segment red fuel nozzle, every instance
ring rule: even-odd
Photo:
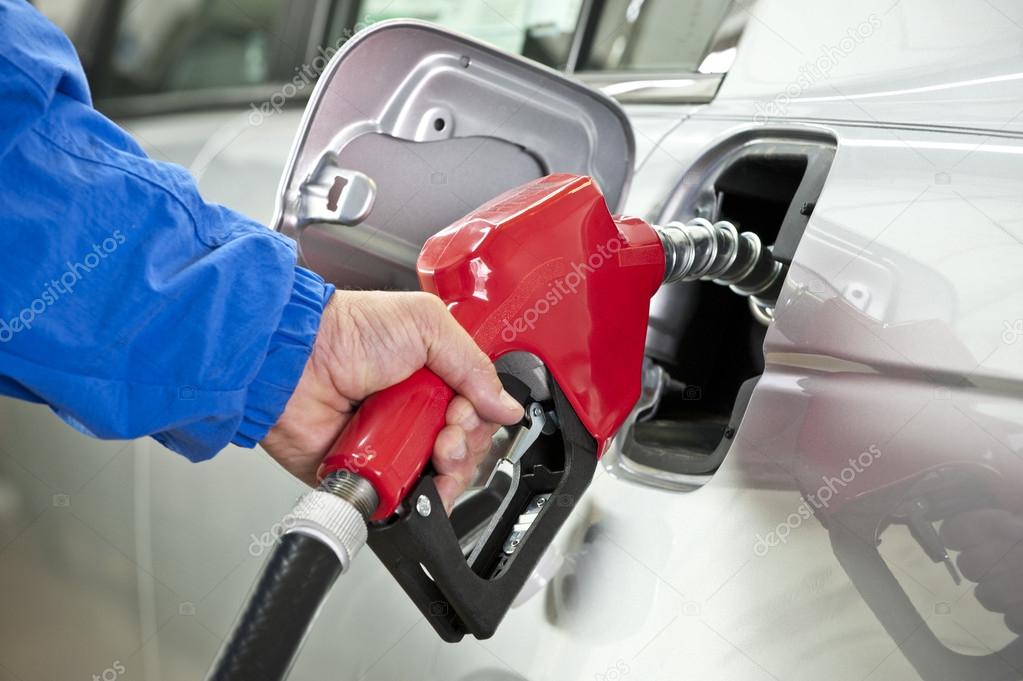
[[[304,496],[291,515],[295,522],[276,548],[234,633],[215,664],[210,680],[284,676],[311,618],[333,581],[366,541],[443,639],[456,642],[468,632],[481,639],[491,636],[591,480],[599,459],[639,398],[650,299],[664,280],[711,278],[749,296],[771,295],[779,287],[783,272],[753,235],[739,234],[731,224],[702,221],[656,228],[637,218],[613,218],[592,178],[558,173],[503,194],[427,240],[417,263],[422,290],[438,295],[483,350],[500,365],[507,357],[531,358],[525,363],[505,362],[501,379],[519,385],[532,415],[529,444],[502,460],[513,467],[499,506],[476,520],[487,524],[467,557],[441,505],[428,463],[453,393],[433,372],[422,368],[401,383],[366,398],[319,467],[320,489]],[[266,627],[277,620],[286,622],[286,640]]]
[[[639,219],[613,219],[592,178],[557,173],[505,193],[427,240],[417,264],[422,289],[440,296],[456,318],[493,360],[510,351],[525,351],[539,357],[598,444],[598,453],[626,418],[639,394],[649,301],[665,275],[665,254],[658,232]],[[371,482],[381,500],[372,520],[390,517],[419,477],[429,459],[453,392],[425,368],[401,383],[367,398],[323,462],[319,476],[341,469],[359,473]]]

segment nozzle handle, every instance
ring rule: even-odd
[[[424,367],[400,383],[372,395],[361,404],[321,464],[318,475],[321,480],[334,471],[347,470],[369,480],[379,498],[379,504],[369,520],[381,520],[391,516],[416,482],[431,457],[435,440],[445,423],[445,413],[454,393],[435,373]]]

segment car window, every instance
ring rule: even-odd
[[[86,66],[95,97],[106,108],[128,97],[139,102],[152,100],[152,109],[211,105],[215,100],[234,105],[246,86],[276,86],[290,81],[317,54],[316,47],[335,49],[357,31],[388,18],[413,18],[437,23],[558,69],[614,77],[618,73],[725,73],[732,62],[743,16],[730,0],[607,0],[595,4],[581,0],[335,0],[329,18],[318,13],[325,4],[282,0],[37,0],[36,5],[72,37]],[[134,96],[195,92],[202,98],[141,98]],[[576,35],[580,25],[588,27],[584,35]]]
[[[109,66],[108,82],[104,94],[108,96],[133,95],[262,84],[271,80],[271,59],[278,42],[286,39],[279,30],[284,2],[279,0],[137,0],[127,5],[118,27]]]
[[[501,49],[520,54],[555,68],[563,68],[567,60],[583,0],[365,0],[361,5],[355,28],[362,28],[384,20],[396,18],[410,18],[433,22],[487,42]],[[345,35],[345,26],[334,26],[333,33],[341,38]]]
[[[82,24],[84,17],[84,13],[89,4],[89,0],[34,0],[33,5],[74,40],[78,29]]]
[[[608,0],[599,17],[590,48],[581,60],[579,71],[651,71],[671,73],[724,73],[730,66],[741,25],[730,26],[726,21],[730,16],[733,4],[730,0]]]

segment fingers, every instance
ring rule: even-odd
[[[941,537],[948,548],[959,551],[966,550],[976,546],[982,546],[1006,542],[1014,543],[1023,540],[1023,519],[1007,511],[996,509],[982,509],[960,513],[946,520],[941,526]]]
[[[427,366],[457,393],[446,413],[446,425],[438,435],[434,451],[435,483],[448,513],[456,499],[466,488],[473,478],[479,463],[489,450],[492,437],[500,424],[515,424],[523,418],[522,406],[504,390],[491,361],[466,332],[454,319],[440,300],[427,294],[416,309],[426,316],[423,325],[428,344]]]
[[[1023,631],[1023,575],[1018,568],[1023,562],[1023,519],[1006,511],[994,509],[983,509],[958,514],[942,522],[941,536],[947,547],[960,552],[956,562],[963,576],[977,585],[974,592],[978,602],[988,610],[1005,614],[1006,625],[1017,634]]]
[[[522,406],[504,390],[491,361],[466,332],[454,319],[440,300],[433,295],[424,294],[423,303],[419,313],[425,316],[423,323],[429,335],[427,366],[459,394],[468,399],[482,420],[505,425],[518,422],[523,416]]]
[[[1011,610],[1017,610],[1023,607],[1023,576],[1016,571],[1010,570],[985,579],[974,589],[978,601],[987,609],[996,612],[1007,613]]]
[[[460,427],[467,433],[475,430],[483,424],[473,405],[468,399],[460,395],[454,397],[448,406],[446,413],[446,423],[452,425],[456,425]]]
[[[1005,572],[1011,572],[1023,562],[1023,545],[1005,541],[993,541],[987,544],[974,546],[960,553],[956,562],[963,576],[974,582],[979,582]]]
[[[444,504],[445,512],[449,514],[454,502],[465,488],[466,485],[453,476],[437,474],[434,479],[434,482],[438,492]]]
[[[464,491],[475,475],[478,465],[489,451],[493,435],[498,426],[482,420],[468,400],[457,395],[449,405],[446,415],[447,425],[439,433],[435,444],[433,462],[436,473],[435,484],[448,512],[457,497]]]
[[[470,455],[466,434],[459,426],[447,425],[439,432],[434,449],[433,464],[437,474],[435,481],[446,511],[450,510],[458,496],[465,490],[474,475],[477,463],[480,457],[477,453]]]
[[[1006,614],[1005,619],[1006,626],[1012,631],[1017,634],[1023,634],[1023,602],[1015,604]]]
[[[449,405],[446,414],[446,424],[458,426],[465,433],[467,448],[471,457],[475,457],[474,468],[489,451],[493,436],[499,427],[499,425],[482,420],[469,400],[459,395],[454,398]]]

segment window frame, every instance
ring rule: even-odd
[[[607,0],[584,0],[565,72],[625,104],[704,104],[713,100],[727,73],[709,74],[682,70],[669,71],[581,70],[577,66],[587,62],[602,15],[607,6]],[[708,45],[708,54],[737,42],[745,27],[749,14],[739,0],[731,0],[731,6]],[[738,35],[730,36],[727,28],[738,24]]]
[[[292,63],[308,63],[316,54],[316,49],[328,39],[332,28],[340,25],[353,27],[360,16],[361,0],[290,0],[288,15],[298,14],[299,19],[287,21],[284,44],[296,46],[293,53],[276,52],[271,55],[271,69],[278,78],[257,86],[235,86],[152,94],[112,96],[108,94],[112,67],[112,52],[126,9],[131,7],[131,0],[92,0],[92,12],[75,37],[98,108],[113,118],[129,118],[192,111],[236,109],[267,99],[291,78]],[[713,100],[726,74],[707,74],[682,71],[663,72],[583,70],[577,66],[586,62],[603,12],[607,9],[608,0],[583,0],[563,72],[625,104],[701,104]],[[740,36],[748,12],[735,0],[710,44],[710,52],[719,49],[727,40],[736,41],[735,32],[726,36],[726,27],[738,23]],[[305,104],[309,92],[287,101],[287,107],[299,108]]]

